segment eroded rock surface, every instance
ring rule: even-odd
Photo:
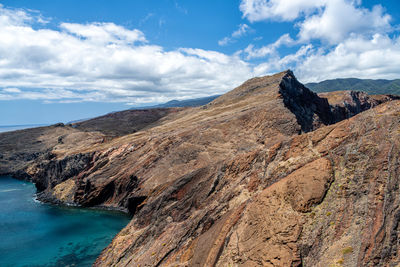
[[[109,119],[103,132],[98,124],[95,131],[64,126],[45,128],[33,131],[28,141],[18,140],[21,146],[11,147],[6,145],[13,140],[10,135],[0,135],[1,154],[0,171],[36,181],[43,200],[87,206],[99,206],[129,211],[133,216],[131,221],[114,239],[96,261],[95,266],[393,266],[400,263],[399,252],[399,168],[400,101],[395,96],[370,96],[357,92],[338,92],[316,95],[298,82],[290,70],[275,75],[252,79],[203,107],[175,110],[149,122],[133,134],[108,136]],[[11,167],[12,157],[24,153],[17,167]],[[25,156],[33,151],[38,151],[38,156]],[[44,140],[45,145],[40,145],[37,140]]]

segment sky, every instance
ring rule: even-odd
[[[400,2],[396,0],[236,0],[59,0],[0,0],[0,125],[36,124],[63,122],[92,117],[114,111],[165,102],[174,99],[181,100],[225,93],[252,77],[268,75],[291,68],[299,80],[304,83],[336,78],[346,78],[393,79],[400,78]]]

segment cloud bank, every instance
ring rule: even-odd
[[[183,48],[168,50],[149,42],[143,32],[138,29],[130,29],[111,23],[96,22],[87,24],[61,23],[56,29],[47,27],[47,20],[37,12],[5,8],[0,3],[0,100],[29,99],[63,103],[89,101],[118,102],[136,104],[163,102],[173,99],[183,99],[223,93],[251,77],[265,75],[291,68],[302,82],[320,81],[326,79],[342,77],[375,78],[400,78],[400,38],[397,32],[398,27],[391,24],[391,17],[379,4],[368,10],[361,6],[361,1],[351,0],[242,0],[239,7],[246,22],[239,25],[236,31],[219,41],[221,47],[245,36],[253,28],[246,23],[291,22],[296,32],[293,36],[285,32],[274,42],[259,46],[251,44],[232,55],[196,48]],[[283,47],[289,47],[291,52],[281,53]]]
[[[50,101],[75,102],[88,101],[97,101],[134,103],[161,102],[178,98],[197,97],[221,93],[238,85],[246,79],[252,76],[252,69],[250,64],[235,56],[226,55],[218,52],[199,49],[183,48],[167,52],[160,46],[149,44],[143,32],[137,29],[129,29],[110,23],[96,23],[86,24],[62,23],[57,30],[46,28],[37,17],[25,10],[12,10],[0,6],[0,100],[19,99],[40,99]]]
[[[391,16],[387,14],[381,5],[376,5],[371,9],[367,9],[361,6],[361,1],[357,0],[242,0],[240,6],[243,16],[251,22],[292,22],[298,34],[293,38],[288,34],[284,34],[274,43],[258,47],[251,44],[242,52],[248,60],[254,58],[266,58],[265,62],[255,67],[255,73],[258,75],[278,69],[293,68],[298,76],[305,82],[342,77],[375,78],[400,78],[400,63],[398,59],[400,55],[400,39],[394,33],[398,27],[391,26]],[[281,46],[297,47],[297,51],[292,54],[280,55],[278,51]]]

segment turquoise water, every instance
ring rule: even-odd
[[[36,190],[33,184],[16,180],[9,177],[0,176],[0,267],[10,266],[14,267],[25,266],[33,267],[68,266],[90,266],[101,252],[111,241],[114,236],[129,222],[129,218],[123,214],[105,211],[97,211],[84,209],[61,207],[38,203],[33,197]]]

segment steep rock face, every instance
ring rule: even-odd
[[[39,194],[37,195],[39,200],[47,201],[51,201],[58,202],[58,199],[47,193],[50,190],[44,191],[47,189],[53,189],[58,185],[71,178],[75,177],[90,166],[91,161],[93,156],[92,153],[87,153],[85,154],[76,154],[68,156],[60,160],[53,160],[51,159],[47,160],[43,159],[42,161],[37,164],[33,164],[26,170],[28,175],[31,177],[32,182],[34,182]]]
[[[43,182],[43,199],[87,206],[102,206],[126,210],[133,214],[132,220],[113,240],[96,261],[95,266],[298,266],[326,266],[343,263],[349,266],[364,266],[373,263],[386,265],[398,262],[397,185],[398,140],[400,103],[389,96],[365,97],[356,93],[331,94],[319,96],[311,92],[297,81],[292,72],[288,71],[271,76],[252,79],[203,107],[186,109],[167,115],[151,126],[135,133],[108,140],[102,133],[82,131],[68,127],[69,134],[57,141],[46,157],[32,160],[21,172]],[[72,136],[96,136],[91,143],[75,148]]]
[[[387,95],[372,95],[370,96],[364,92],[354,91],[335,91],[337,92],[323,93],[317,94],[323,98],[327,98],[331,106],[331,111],[333,114],[333,122],[335,123],[351,117],[357,114],[381,104],[390,101],[395,100],[399,100],[400,98],[399,96]]]
[[[57,124],[47,127],[42,127],[11,132],[0,133],[0,174],[11,174],[17,177],[28,179],[30,177],[27,172],[27,168],[35,164],[43,163],[42,168],[46,167],[44,162],[51,162],[51,160],[57,160],[61,159],[67,155],[71,155],[76,154],[75,149],[82,151],[87,149],[96,144],[102,142],[103,138],[102,134],[98,132],[85,133],[62,124]]]
[[[296,117],[298,122],[301,126],[302,132],[308,132],[316,129],[323,125],[328,125],[335,122],[335,114],[331,113],[331,108],[326,98],[322,98],[308,89],[303,85],[297,81],[292,72],[289,71],[285,77],[282,80],[280,84],[280,92],[284,100],[285,105]]]

